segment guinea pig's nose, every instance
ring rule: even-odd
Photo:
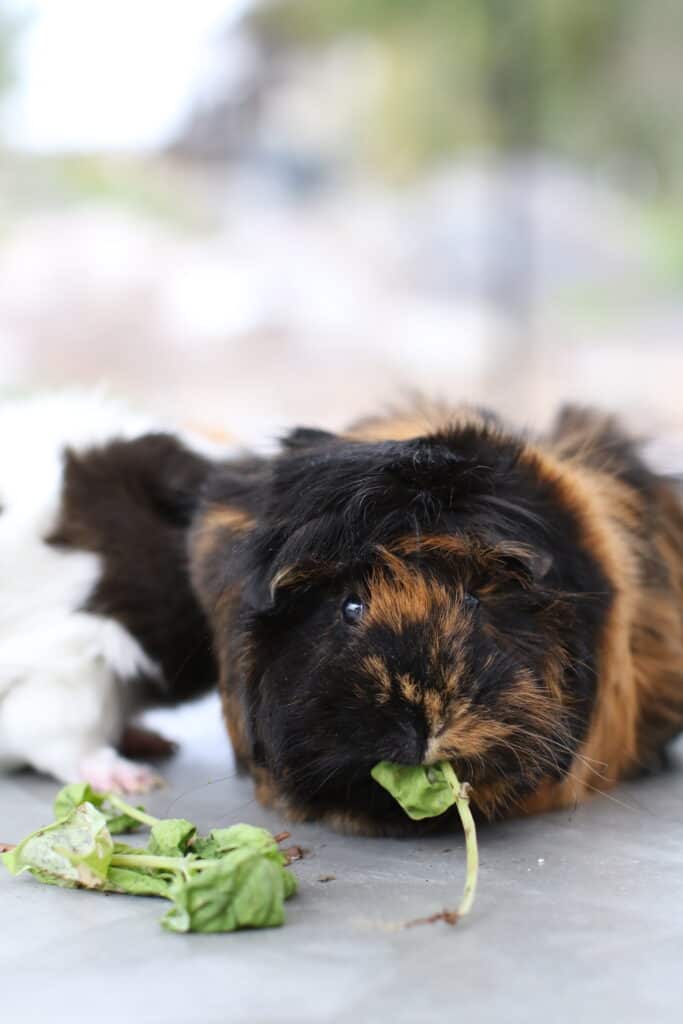
[[[416,724],[405,724],[402,728],[395,747],[395,752],[391,757],[400,764],[413,765],[421,764],[425,754],[427,739],[425,731]]]

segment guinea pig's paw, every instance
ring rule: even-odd
[[[149,767],[121,757],[113,748],[105,747],[92,752],[82,758],[79,765],[81,779],[88,782],[97,790],[124,793],[138,793],[147,792],[164,784],[162,778]]]

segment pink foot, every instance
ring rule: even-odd
[[[95,789],[120,793],[136,793],[147,792],[163,784],[163,779],[148,766],[131,761],[120,756],[111,748],[102,748],[87,755],[81,760],[79,767],[81,778],[91,784]]]

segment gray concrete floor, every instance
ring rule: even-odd
[[[213,936],[167,934],[159,927],[162,901],[59,890],[0,873],[0,1001],[4,1020],[43,1021],[203,1024],[281,1022],[441,1022],[448,1017],[466,1022],[603,1022],[680,1022],[683,1017],[683,782],[680,767],[665,775],[628,785],[575,811],[501,824],[482,830],[480,890],[471,918],[452,929],[442,924],[403,929],[401,923],[457,902],[462,883],[465,856],[460,835],[415,841],[347,838],[316,826],[295,826],[292,840],[310,848],[310,856],[295,865],[301,893],[288,904],[287,923],[282,929]],[[286,824],[254,803],[249,781],[235,777],[213,701],[156,719],[185,740],[183,750],[166,769],[169,785],[146,802],[157,813],[191,818],[203,829],[243,820],[279,831]],[[26,773],[0,779],[0,840],[13,841],[50,820],[55,783]]]

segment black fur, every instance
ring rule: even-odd
[[[66,451],[61,518],[48,541],[54,545],[88,550],[102,556],[103,571],[95,590],[88,598],[85,610],[116,619],[137,639],[148,656],[161,666],[161,679],[138,680],[137,697],[172,703],[199,695],[215,684],[217,676],[209,624],[190,586],[186,550],[186,534],[212,463],[190,451],[170,435],[150,434],[131,441],[116,441],[81,452]]]

